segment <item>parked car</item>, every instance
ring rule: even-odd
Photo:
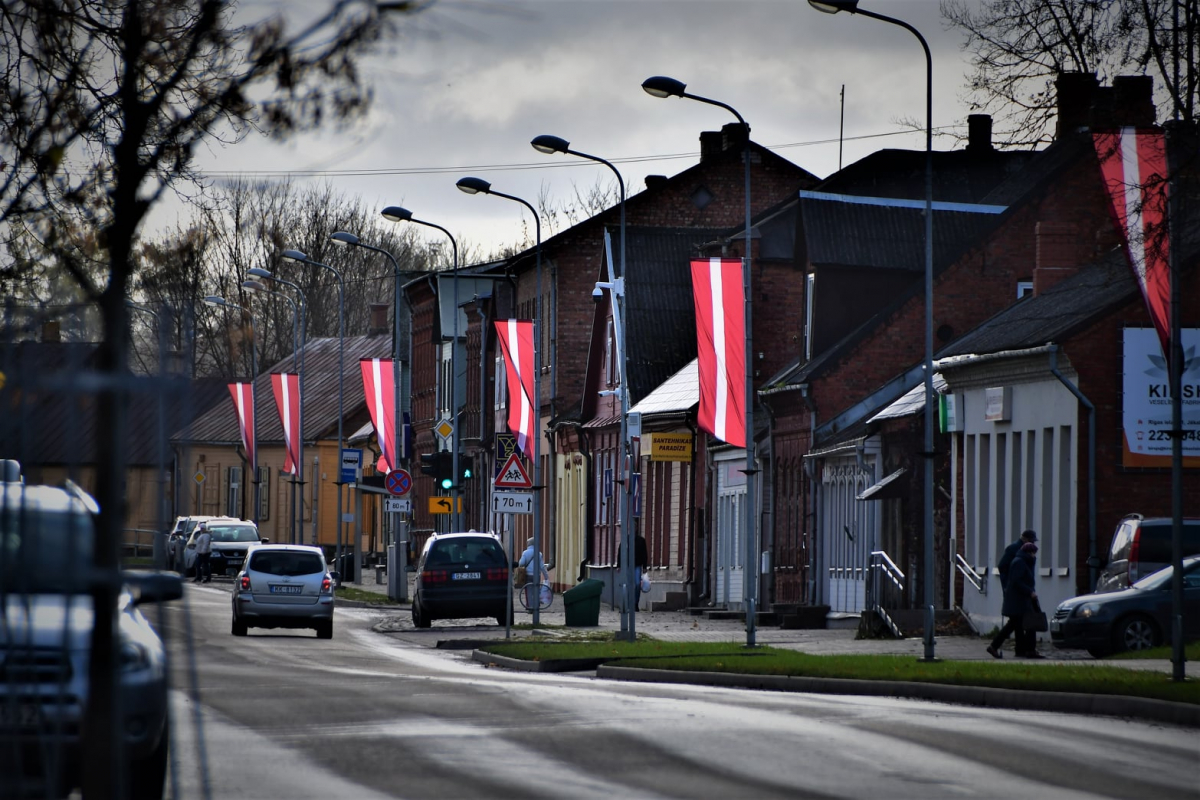
[[[413,624],[419,628],[428,628],[435,619],[490,617],[502,625],[511,620],[511,596],[508,559],[498,537],[488,532],[432,534],[425,544],[418,562],[412,613]]]
[[[192,533],[199,522],[219,518],[211,515],[178,516],[167,536],[167,568],[181,573],[185,571],[185,555],[186,545]]]
[[[204,525],[210,533],[212,546],[210,560],[211,574],[214,576],[235,575],[241,568],[249,548],[264,542],[260,537],[256,525],[251,521],[225,517],[204,520]],[[185,575],[194,575],[196,560],[195,543],[200,527],[198,524],[189,537],[185,552]]]
[[[1050,622],[1050,635],[1054,646],[1065,649],[1084,649],[1094,656],[1099,657],[1115,652],[1150,649],[1171,641],[1172,591],[1173,567],[1169,566],[1143,579],[1126,589],[1080,596],[1059,604]],[[1200,639],[1200,556],[1191,556],[1183,560],[1184,580],[1184,635],[1186,640]]]
[[[3,796],[60,797],[79,786],[82,775],[82,725],[89,694],[89,665],[94,619],[90,586],[93,555],[95,501],[77,487],[30,486],[8,482],[0,484],[0,624],[0,731]],[[182,597],[180,576],[170,572],[126,571],[121,575],[124,587],[118,598],[115,632],[120,662],[118,677],[120,717],[108,733],[121,739],[129,798],[162,798],[169,751],[168,690],[163,643],[140,611],[140,605]]]
[[[1172,520],[1168,518],[1146,518],[1136,513],[1123,518],[1117,526],[1107,557],[1094,565],[1101,568],[1094,591],[1104,592],[1124,589],[1170,564],[1172,549]],[[1183,523],[1183,556],[1200,555],[1200,519],[1188,518]]]
[[[232,635],[245,637],[250,627],[275,628],[314,628],[319,639],[332,639],[333,632],[334,588],[339,574],[329,571],[322,550],[311,546],[277,544],[252,547],[244,567],[235,579],[232,597]]]

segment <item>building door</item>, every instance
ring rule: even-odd
[[[860,466],[858,457],[828,457],[822,470],[821,519],[821,547],[826,568],[825,601],[830,607],[831,612],[860,613],[865,605],[865,592],[871,553],[878,540],[878,503],[858,500],[857,496],[876,481],[873,457],[865,461],[866,470]]]
[[[745,450],[720,455],[715,458],[717,470],[715,529],[715,602],[728,608],[741,608],[744,601],[743,590],[745,551],[745,508],[747,489],[746,477],[742,470],[745,464]]]

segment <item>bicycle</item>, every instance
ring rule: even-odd
[[[538,599],[536,603],[538,610],[544,610],[550,607],[553,601],[553,591],[548,583],[538,584],[530,582],[521,586],[518,593],[521,605],[528,612],[533,612],[535,592]]]

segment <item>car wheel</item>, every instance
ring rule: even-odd
[[[1117,623],[1114,634],[1114,647],[1118,652],[1125,651],[1140,651],[1159,646],[1161,642],[1161,634],[1156,624],[1149,618],[1142,616],[1134,616],[1122,620]]]
[[[317,638],[322,639],[329,640],[333,638],[333,624],[331,620],[318,623],[316,630]]]
[[[155,749],[145,758],[132,761],[129,766],[129,796],[131,800],[161,800],[164,794],[169,748],[169,724],[165,724],[159,743]]]
[[[414,627],[419,628],[429,628],[432,621],[425,612],[418,599],[413,601],[412,608],[412,618]]]
[[[245,622],[239,620],[235,617],[232,621],[231,630],[232,635],[243,637],[247,635],[248,631],[248,627]]]

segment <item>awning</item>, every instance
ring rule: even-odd
[[[903,496],[907,487],[907,481],[898,480],[907,473],[907,468],[901,467],[883,478],[859,494],[856,499],[861,501],[870,500],[895,499]]]

